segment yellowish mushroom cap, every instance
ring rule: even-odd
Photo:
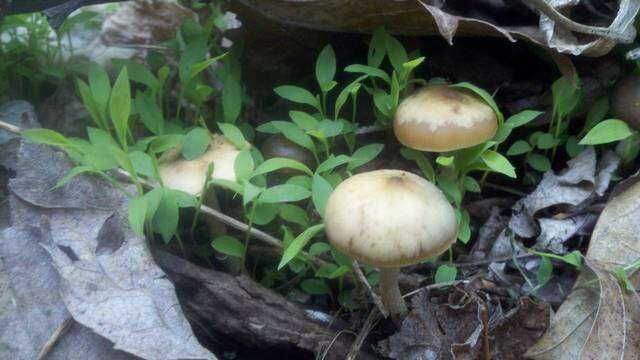
[[[491,107],[482,100],[467,90],[450,87],[446,85],[433,85],[424,88],[402,101],[396,112],[394,120],[394,132],[399,141],[407,147],[423,151],[444,152],[471,147],[493,138],[498,128],[498,121],[495,113]]]
[[[355,175],[342,182],[333,192],[328,201],[325,212],[325,222],[327,235],[332,245],[341,251],[360,261],[379,267],[398,267],[416,263],[440,254],[450,247],[457,238],[457,221],[452,207],[438,188],[427,180],[408,172],[399,170],[378,170]]]
[[[176,190],[180,190],[196,196],[200,194],[204,186],[205,178],[208,166],[213,162],[214,166],[212,178],[232,181],[236,180],[234,167],[236,158],[241,151],[225,137],[219,134],[214,134],[210,142],[208,150],[198,158],[193,160],[186,160],[181,155],[181,147],[179,146],[164,153],[159,160],[159,170],[160,176],[165,186]]]

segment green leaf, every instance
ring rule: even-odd
[[[449,166],[453,164],[454,162],[454,156],[438,156],[436,159],[436,163],[442,166]]]
[[[106,115],[106,111],[111,91],[111,85],[109,77],[106,71],[99,65],[93,62],[91,62],[89,66],[89,87],[91,91],[92,98],[101,117],[104,119]]]
[[[316,62],[315,69],[316,78],[320,87],[322,88],[331,82],[334,78],[336,71],[336,58],[335,53],[331,45],[326,45],[320,53]]]
[[[471,237],[470,222],[470,218],[469,213],[465,210],[459,212],[459,227],[458,238],[462,243],[467,244]],[[458,212],[458,210],[455,211]]]
[[[326,160],[319,165],[316,170],[316,173],[321,173],[329,171],[333,171],[337,167],[348,163],[353,159],[345,154],[341,154],[337,156],[331,156]]]
[[[583,131],[588,131],[594,126],[598,123],[603,120],[609,111],[609,101],[607,96],[603,96],[596,101],[590,108],[588,112],[586,122]]]
[[[258,203],[256,209],[254,220],[254,224],[259,225],[267,225],[277,217],[278,213],[278,204],[268,203]]]
[[[290,122],[278,121],[272,121],[273,125],[289,140],[307,149],[313,153],[316,153],[316,149],[315,145],[310,137],[295,124]]]
[[[457,268],[454,266],[444,265],[440,265],[437,270],[435,276],[435,282],[438,283],[442,283],[455,281],[457,276]]]
[[[382,63],[386,54],[386,47],[385,40],[387,35],[383,27],[378,27],[373,33],[369,46],[367,60],[367,64],[372,67],[379,67]]]
[[[504,116],[499,109],[492,96],[487,91],[467,82],[462,82],[450,86],[452,87],[463,88],[470,90],[483,99],[495,112],[498,119],[499,123],[504,123]]]
[[[242,106],[242,87],[239,79],[229,73],[224,79],[222,93],[222,105],[225,123],[235,123],[241,112]]]
[[[347,168],[348,171],[352,171],[357,168],[368,163],[377,157],[381,153],[384,148],[383,144],[372,143],[364,146],[356,150],[351,157],[352,159]]]
[[[338,120],[341,110],[348,100],[350,95],[357,93],[361,87],[360,81],[361,81],[367,77],[367,74],[359,77],[345,87],[339,94],[336,100],[334,110],[334,118]]]
[[[90,89],[88,85],[83,81],[81,79],[77,79],[78,92],[79,92],[84,105],[95,124],[99,127],[103,129],[107,129],[107,125],[104,118],[106,115],[106,111],[100,111],[97,104],[96,104]]]
[[[172,134],[168,134],[170,135],[165,135],[159,136],[153,140],[151,142],[149,146],[149,151],[153,153],[160,153],[166,151],[175,147],[182,142],[184,135]]]
[[[51,190],[54,190],[61,187],[65,185],[72,179],[78,175],[85,173],[90,173],[95,171],[94,167],[90,166],[77,166],[73,168],[67,173],[67,174],[56,183],[54,187],[51,188]]]
[[[305,112],[299,111],[289,111],[289,115],[292,121],[296,124],[302,129],[306,131],[313,130],[317,128],[318,122],[314,117]]]
[[[626,139],[634,133],[630,128],[627,123],[621,120],[613,119],[609,119],[601,122],[594,126],[579,143],[581,145],[596,145],[609,143]]]
[[[405,49],[401,42],[389,34],[387,34],[385,38],[385,47],[390,61],[394,69],[399,73],[403,70],[403,64],[408,61],[408,56]]]
[[[310,247],[308,252],[310,256],[318,256],[331,250],[331,246],[327,243],[323,242],[317,242],[313,244]]]
[[[120,70],[121,68],[126,66],[127,68],[130,80],[140,83],[145,85],[153,91],[158,91],[160,87],[160,82],[149,69],[145,66],[134,61],[125,59],[113,59],[112,61],[116,69]]]
[[[253,170],[253,159],[249,150],[245,149],[240,151],[240,152],[236,158],[234,164],[234,170],[237,182],[242,182],[242,181],[250,178]]]
[[[570,157],[574,157],[578,155],[584,148],[584,146],[578,144],[578,140],[576,136],[569,136],[566,141],[565,146],[567,153]],[[626,139],[623,141],[627,141],[630,139]]]
[[[129,154],[130,159],[134,169],[135,169],[136,173],[141,174],[149,178],[155,178],[155,171],[151,157],[147,154],[141,151],[134,151]]]
[[[509,117],[504,124],[513,128],[519,127],[527,124],[534,120],[538,117],[543,114],[543,112],[531,110],[525,110],[510,117]]]
[[[420,65],[425,61],[425,57],[419,57],[402,64],[402,65],[405,70],[405,73],[408,73]]]
[[[211,246],[217,251],[223,254],[239,258],[244,258],[246,249],[244,245],[240,241],[234,237],[227,235],[217,236],[211,243]]]
[[[128,215],[129,223],[132,229],[136,234],[140,236],[144,236],[144,223],[145,223],[148,206],[147,198],[143,196],[138,196],[129,200],[128,207]]]
[[[401,155],[406,159],[415,161],[418,166],[421,170],[424,176],[431,182],[435,182],[435,172],[432,165],[423,152],[408,148],[402,148],[400,151]]]
[[[279,216],[285,221],[293,223],[301,226],[304,228],[308,227],[310,222],[309,217],[304,209],[296,205],[290,204],[281,204],[279,210]]]
[[[312,200],[317,211],[323,218],[325,213],[326,204],[330,196],[333,191],[333,188],[329,182],[324,178],[317,173],[313,176],[312,185]]]
[[[465,176],[463,180],[463,185],[465,190],[471,192],[477,193],[481,192],[481,188],[479,183],[472,177],[468,176]]]
[[[551,163],[548,158],[543,155],[536,153],[531,153],[527,155],[526,162],[534,169],[540,172],[545,172],[551,170]]]
[[[271,203],[292,202],[303,200],[311,196],[311,192],[307,189],[303,187],[297,185],[287,184],[283,184],[274,186],[265,190],[260,197],[260,201],[267,203]]]
[[[229,180],[212,178],[209,182],[209,184],[213,184],[213,185],[222,187],[226,189],[228,189],[238,194],[243,194],[243,188],[239,183],[232,181]]]
[[[517,140],[519,141],[514,142],[511,146],[507,151],[507,155],[510,156],[516,156],[524,154],[529,152],[533,150],[533,149],[529,144],[528,142],[521,140]]]
[[[176,203],[177,203],[179,208],[183,208],[194,207],[198,206],[198,200],[195,196],[190,194],[183,191],[172,189],[173,192],[176,199]]]
[[[303,88],[295,86],[286,85],[275,88],[274,91],[281,97],[290,101],[297,103],[310,105],[319,111],[321,111],[320,101],[315,97],[307,90]]]
[[[72,146],[69,140],[61,134],[55,131],[48,129],[40,128],[35,129],[30,129],[22,131],[21,134],[24,137],[36,143],[49,145],[53,146],[64,147]]]
[[[324,134],[325,138],[331,138],[337,136],[341,134],[343,130],[344,124],[342,121],[335,121],[327,119],[324,119],[318,123],[317,129]],[[311,134],[311,131],[308,133]]]
[[[353,64],[344,68],[345,72],[354,73],[359,73],[364,74],[368,76],[381,79],[390,85],[391,80],[388,74],[382,70],[377,68],[365,65],[357,64]]]
[[[221,59],[223,57],[227,55],[227,52],[217,56],[216,57],[197,62],[191,65],[189,69],[188,75],[186,79],[185,84],[187,84],[202,72],[214,63]]]
[[[202,61],[205,57],[208,50],[207,41],[206,37],[202,36],[188,43],[183,53],[181,54],[178,66],[178,72],[180,81],[184,88],[188,84],[192,66],[198,62]]]
[[[299,176],[294,176],[290,178],[286,181],[286,183],[292,184],[304,187],[308,189],[311,189],[312,183],[312,178],[311,176],[303,175],[297,175]]]
[[[242,133],[238,127],[232,124],[226,123],[220,123],[219,121],[218,126],[219,128],[227,139],[232,143],[239,149],[244,149],[246,146],[246,141]]]
[[[280,169],[285,168],[293,169],[301,171],[311,176],[313,173],[307,166],[297,161],[287,158],[272,158],[267,160],[258,166],[255,170],[252,175],[254,177],[260,175],[269,173]]]
[[[209,132],[205,129],[200,127],[196,127],[191,130],[186,134],[182,140],[181,152],[183,157],[188,160],[193,160],[199,157],[206,152],[209,146],[210,141],[210,137]]]
[[[575,250],[570,253],[563,256],[562,255],[562,260],[567,263],[571,265],[572,265],[578,269],[581,269],[582,265],[582,254],[577,250]]]
[[[548,257],[542,256],[540,264],[538,268],[537,274],[537,278],[538,286],[542,286],[548,282],[551,278],[553,270],[553,265]]]
[[[303,281],[300,285],[301,289],[307,293],[313,295],[321,295],[330,294],[331,290],[324,280],[318,279],[308,279]]]
[[[254,185],[250,182],[245,180],[244,184],[243,195],[243,206],[246,206],[248,204],[260,194],[263,190],[263,188],[258,187]]]
[[[159,187],[151,190],[152,191],[147,192],[144,196],[148,204],[146,214],[146,220],[152,221],[153,218],[159,206],[160,202],[162,198],[163,188]]]
[[[324,224],[319,224],[311,227],[307,229],[293,240],[285,250],[278,266],[278,270],[280,270],[300,253],[311,239],[317,234],[324,229]]]
[[[165,243],[168,244],[171,240],[177,229],[179,216],[179,209],[173,190],[166,188],[162,188],[162,196],[159,203],[152,220],[153,229],[161,235]]]
[[[164,118],[161,110],[157,104],[142,92],[138,92],[135,101],[135,106],[141,120],[147,129],[154,134],[158,135],[162,134]]]
[[[494,171],[505,175],[514,178],[516,178],[515,168],[512,165],[507,158],[495,151],[491,150],[487,150],[480,156],[486,165]]]
[[[540,149],[549,149],[556,145],[556,140],[553,135],[554,134],[546,133],[542,133],[537,139],[537,147]]]
[[[555,117],[562,119],[564,119],[576,110],[583,97],[583,92],[563,76],[554,82],[552,86],[553,106],[553,112]]]
[[[128,129],[128,121],[131,110],[131,97],[129,81],[126,67],[121,71],[114,84],[109,103],[109,106],[112,122],[116,131],[116,134],[121,145],[126,149],[126,140]]]

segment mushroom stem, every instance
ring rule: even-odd
[[[405,315],[408,311],[406,304],[401,294],[399,287],[398,279],[400,272],[400,268],[397,267],[393,268],[380,268],[380,289],[382,301],[392,318],[396,319]]]

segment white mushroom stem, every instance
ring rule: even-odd
[[[393,268],[380,268],[380,290],[383,303],[392,318],[399,318],[405,315],[408,311],[405,301],[402,296],[399,286],[398,279],[400,272],[400,268],[397,267]]]

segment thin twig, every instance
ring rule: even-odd
[[[447,282],[438,283],[425,286],[414,290],[410,292],[403,295],[402,297],[405,298],[412,296],[424,290],[430,290],[448,287],[471,282],[474,278],[470,278],[468,279],[451,281]]]
[[[438,265],[446,264],[460,268],[465,267],[470,267],[486,265],[496,262],[503,262],[513,260],[514,258],[511,254],[508,256],[498,257],[475,261],[463,262],[454,263],[452,264],[448,262],[439,262],[435,264]],[[520,259],[538,256],[538,255],[530,253],[525,253],[515,256],[515,260],[516,259]]]
[[[380,312],[384,318],[387,318],[389,314],[382,302],[379,296],[374,292],[372,288],[361,269],[357,261],[353,260],[352,266],[356,275],[356,277],[367,289],[373,302]]]
[[[3,129],[16,134],[19,134],[21,130],[20,129],[20,128],[16,126],[0,120],[0,129]]]
[[[73,322],[73,317],[69,316],[65,320],[60,326],[58,326],[51,336],[44,345],[38,355],[36,360],[41,360],[45,359],[54,347],[57,342],[66,332],[70,327]]]
[[[379,319],[380,315],[379,311],[374,307],[370,312],[358,335],[352,344],[351,349],[348,354],[346,358],[348,360],[355,360],[360,351],[365,340]]]
[[[508,187],[500,185],[487,182],[486,181],[483,185],[488,188],[492,188],[492,189],[515,195],[519,197],[524,197],[528,195],[527,193]]]

